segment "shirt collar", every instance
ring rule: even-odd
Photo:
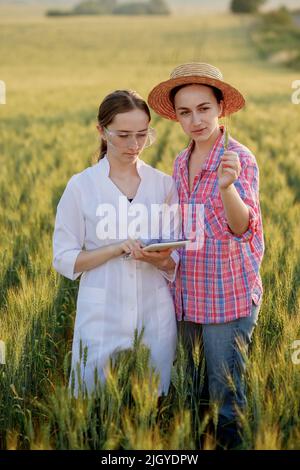
[[[224,144],[225,138],[224,125],[220,125],[221,135],[217,139],[213,147],[201,168],[205,170],[212,171],[216,170],[219,164],[220,157],[224,150]],[[180,167],[184,167],[187,163],[192,151],[194,147],[194,141],[192,140],[189,145],[185,150],[182,156]]]
[[[108,158],[107,160],[107,155],[105,154],[103,158],[99,160],[98,164],[103,173],[108,177],[109,176],[110,166]],[[138,158],[136,162],[136,165],[137,171],[140,177],[142,178],[143,174],[143,169],[145,165],[145,164],[142,160]]]

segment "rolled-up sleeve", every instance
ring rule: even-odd
[[[169,206],[169,210],[165,212],[163,219],[163,228],[162,235],[164,239],[178,240],[181,236],[181,214],[178,195],[177,189],[174,181],[172,178],[170,187],[165,203]],[[159,270],[167,280],[174,283],[180,261],[179,250],[173,250],[171,256],[175,263],[175,265],[172,271],[168,271]]]
[[[53,238],[53,266],[56,271],[69,279],[75,280],[83,273],[79,272],[74,273],[74,268],[77,257],[84,247],[85,227],[85,222],[82,211],[79,188],[76,185],[76,174],[69,181],[59,202],[57,208]]]
[[[230,228],[223,212],[222,221],[224,232],[231,238],[239,242],[247,242],[251,241],[258,228],[260,217],[259,190],[259,170],[253,155],[251,159],[247,158],[245,163],[242,167],[241,173],[238,179],[234,184],[241,198],[248,208],[249,210],[249,222],[247,230],[239,236],[233,233]]]

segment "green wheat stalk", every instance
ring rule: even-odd
[[[224,140],[224,151],[226,152],[228,150],[229,136],[229,124],[230,116],[226,116],[225,119],[225,123]]]
[[[227,151],[228,149],[229,134],[226,126],[225,131],[224,146],[224,151]]]

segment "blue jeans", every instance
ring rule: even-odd
[[[183,336],[183,340],[188,341],[188,346],[192,347],[194,342],[201,337],[204,353],[208,385],[209,397],[209,402],[216,401],[219,405],[219,422],[223,424],[237,421],[236,405],[239,409],[244,409],[247,403],[244,377],[246,366],[249,346],[251,342],[254,329],[257,323],[260,306],[258,306],[252,302],[251,315],[230,322],[214,324],[198,324],[191,322],[179,322],[179,329]],[[231,380],[227,379],[231,376]]]
[[[254,329],[257,323],[260,306],[258,306],[252,302],[251,315],[229,322],[221,324],[202,324],[203,344],[207,370],[209,393],[210,400],[216,401],[220,403],[219,414],[228,421],[236,419],[236,412],[235,408],[237,405],[240,409],[244,409],[247,403],[244,377],[249,346],[251,342]],[[232,382],[228,382],[228,376],[231,377]]]

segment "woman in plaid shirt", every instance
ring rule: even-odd
[[[161,116],[179,122],[183,130],[191,140],[189,146],[180,153],[175,160],[173,176],[177,186],[182,213],[184,237],[195,239],[187,250],[181,250],[180,263],[173,289],[177,318],[183,336],[188,339],[190,350],[201,336],[203,343],[210,400],[219,403],[219,416],[216,436],[220,447],[234,448],[241,444],[240,426],[237,409],[244,411],[247,403],[244,378],[248,349],[257,320],[262,298],[262,284],[259,272],[264,250],[264,244],[259,197],[259,173],[255,157],[250,150],[226,134],[224,127],[219,125],[219,118],[230,115],[243,107],[245,102],[239,91],[224,81],[221,72],[209,64],[194,63],[177,66],[171,74],[171,78],[155,87],[149,95],[149,105]]]

